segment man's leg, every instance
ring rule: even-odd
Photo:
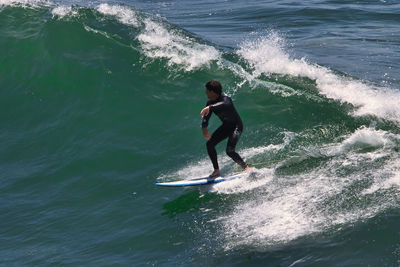
[[[212,162],[214,169],[215,170],[219,170],[219,168],[217,158],[217,153],[215,149],[216,145],[223,140],[228,137],[229,133],[229,129],[226,129],[223,124],[213,133],[211,137],[207,142],[207,148],[208,154]]]
[[[238,153],[235,152],[235,148],[237,143],[238,142],[242,132],[237,128],[235,128],[233,132],[229,135],[229,137],[226,150],[227,155],[233,159],[236,163],[240,165],[243,169],[247,169],[248,167],[246,163],[243,160]]]

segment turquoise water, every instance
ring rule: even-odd
[[[398,266],[400,262],[400,238],[398,229],[400,194],[399,144],[400,134],[399,19],[400,5],[393,1],[307,1],[303,3],[292,1],[209,2],[139,1],[111,2],[61,1],[0,1],[0,68],[1,134],[0,164],[1,168],[0,203],[0,264],[6,266],[45,266],[50,265],[111,266]],[[223,85],[225,93],[232,97],[244,123],[244,131],[236,150],[257,169],[256,174],[242,179],[199,188],[159,188],[153,183],[206,175],[212,171],[201,132],[199,114],[205,103],[204,83],[217,78]],[[240,170],[224,153],[225,148],[222,143],[218,148],[221,171],[227,174]],[[211,131],[220,125],[215,116],[210,123]]]

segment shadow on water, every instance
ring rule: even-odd
[[[198,211],[204,204],[208,203],[213,200],[216,196],[212,194],[201,194],[201,192],[197,190],[193,190],[183,195],[172,201],[168,202],[163,205],[163,211],[162,215],[166,215],[170,217],[174,217],[178,214],[190,211],[190,212],[194,211]]]

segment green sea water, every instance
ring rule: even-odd
[[[0,265],[9,266],[71,265],[76,266],[335,266],[398,266],[400,258],[398,222],[400,194],[399,146],[400,142],[400,113],[397,80],[367,80],[355,77],[356,72],[327,67],[342,64],[341,59],[322,65],[289,54],[285,38],[274,29],[249,37],[235,47],[214,37],[202,38],[208,34],[204,27],[198,34],[178,25],[181,17],[169,20],[169,8],[162,17],[144,3],[102,4],[91,6],[13,1],[0,4],[0,115],[2,144],[0,148]],[[244,123],[244,131],[236,150],[257,169],[255,176],[206,187],[185,189],[158,188],[153,183],[207,175],[212,169],[200,128],[200,112],[207,100],[203,85],[210,79],[220,80],[226,94],[231,96]],[[227,174],[241,170],[224,154],[225,148],[223,143],[218,148],[221,171]],[[214,116],[209,124],[212,131],[219,126],[220,121]],[[299,48],[298,53],[305,53],[305,48]]]

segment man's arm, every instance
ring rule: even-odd
[[[209,107],[207,103],[207,106],[204,108],[202,110],[200,114],[202,118],[202,132],[205,139],[208,140],[210,139],[210,134],[208,128],[207,130],[209,118],[211,117],[212,112],[211,112]]]

